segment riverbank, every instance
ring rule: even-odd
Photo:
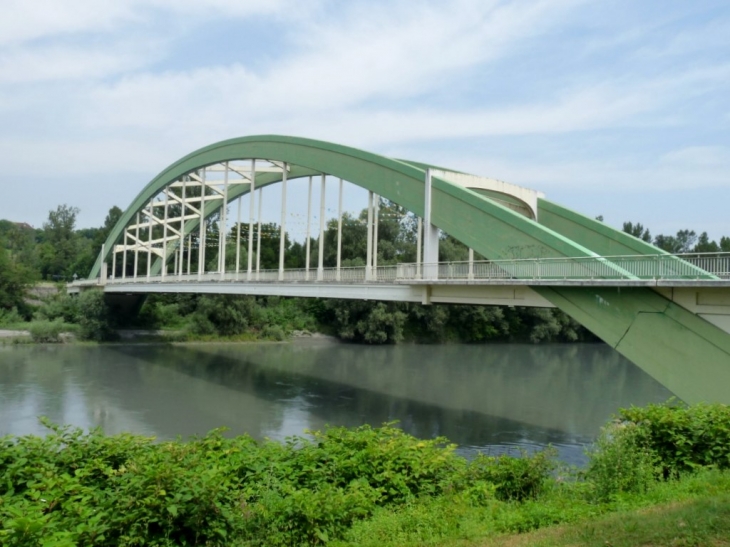
[[[520,457],[481,455],[469,460],[459,456],[445,438],[423,440],[406,434],[389,423],[381,427],[331,428],[281,443],[267,440],[259,442],[247,436],[224,438],[219,430],[189,441],[154,442],[153,438],[124,434],[108,437],[98,431],[86,432],[45,422],[52,433],[45,437],[4,437],[0,443],[0,471],[5,479],[0,488],[0,543],[10,546],[37,545],[42,541],[86,545],[322,545],[352,546],[457,545],[464,546],[515,545],[634,545],[637,538],[648,537],[650,545],[704,545],[716,539],[727,542],[730,478],[727,448],[730,409],[721,405],[680,406],[652,405],[621,411],[621,422],[610,423],[591,450],[588,465],[580,471],[560,464],[551,449]]]

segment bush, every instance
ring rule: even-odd
[[[535,498],[542,492],[544,484],[555,467],[554,458],[557,454],[553,448],[528,455],[523,452],[522,457],[517,458],[506,455],[495,457],[481,454],[471,462],[466,470],[466,483],[471,485],[484,484],[494,485],[494,491],[496,498],[505,501],[522,501]]]
[[[203,335],[218,334],[224,336],[231,336],[241,334],[252,324],[257,324],[260,311],[254,297],[242,297],[222,295],[206,296],[201,297],[198,301],[196,310],[192,317],[191,329],[194,333]]]
[[[615,422],[603,428],[599,437],[587,454],[589,458],[589,464],[586,473],[587,480],[594,485],[594,497],[600,501],[608,501],[621,492],[641,493],[649,490],[659,477],[656,454],[650,447],[646,431],[636,424]]]
[[[674,476],[680,473],[689,472],[704,466],[715,466],[721,469],[730,469],[730,406],[718,404],[701,404],[690,406],[671,402],[663,404],[654,404],[639,408],[621,409],[620,414],[622,418],[636,424],[645,437],[647,445],[657,456],[665,477]]]
[[[58,343],[62,341],[60,337],[61,333],[64,332],[66,325],[60,320],[56,320],[54,321],[35,321],[29,324],[29,330],[32,340],[39,343]]]
[[[37,318],[51,321],[59,319],[67,323],[76,323],[79,317],[78,298],[70,296],[64,292],[59,292],[44,302],[38,309],[36,313]]]
[[[268,325],[263,329],[262,333],[263,337],[276,341],[282,341],[286,340],[286,334],[281,326],[277,325]]]
[[[0,308],[0,326],[7,326],[19,324],[24,322],[24,318],[19,314],[17,307],[13,307],[9,309]]]
[[[78,312],[79,313],[77,321],[80,327],[80,337],[86,340],[102,341],[114,339],[115,333],[110,324],[110,314],[104,298],[104,292],[97,290],[88,290],[80,293],[77,298]]]

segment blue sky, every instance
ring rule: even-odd
[[[538,189],[555,201],[619,227],[624,220],[641,221],[656,233],[673,233],[685,227],[708,232],[712,238],[730,234],[730,7],[729,1],[527,0],[376,1],[274,0],[4,0],[0,34],[0,217],[41,225],[50,209],[63,202],[80,207],[79,226],[99,226],[111,205],[126,207],[148,180],[173,161],[198,147],[230,137],[272,133],[305,136],[351,145],[391,156],[425,161]]]

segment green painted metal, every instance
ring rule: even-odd
[[[424,170],[410,164],[349,147],[304,138],[275,136],[258,136],[233,139],[208,146],[186,156],[163,171],[146,186],[127,209],[106,240],[104,261],[108,258],[115,243],[121,239],[124,229],[154,196],[167,186],[186,174],[205,166],[232,160],[263,159],[280,161],[302,168],[304,172],[324,173],[341,178],[378,194],[423,217],[424,187]],[[484,198],[476,193],[435,177],[432,182],[433,192],[432,220],[434,224],[489,258],[553,257],[571,257],[596,256],[591,251],[495,202]],[[206,217],[215,212],[221,204],[218,200],[205,208]],[[100,256],[89,274],[91,278],[98,276],[102,258]],[[191,223],[184,228],[187,234],[193,229],[195,224]],[[490,237],[484,237],[486,226]]]
[[[542,295],[689,402],[706,400],[730,403],[730,335],[651,290],[643,288],[533,287]],[[484,256],[490,258],[581,257],[638,254],[662,254],[660,250],[626,234],[546,200],[539,200],[537,223],[478,193],[434,177],[432,181],[433,192],[432,223]],[[290,179],[321,172],[338,177],[372,191],[423,217],[425,164],[392,159],[332,143],[292,137],[259,136],[234,139],[214,144],[194,152],[168,167],[150,182],[135,199],[112,231],[105,245],[107,256],[137,213],[165,187],[186,174],[205,166],[232,160],[263,159],[286,162],[292,166]],[[277,174],[257,175],[257,188],[280,181]],[[213,214],[221,207],[221,201],[206,205],[205,216]],[[198,219],[185,224],[185,234],[196,230]],[[100,269],[101,256],[89,276],[96,277]],[[249,190],[243,188],[230,196],[231,202]],[[624,275],[630,275],[615,265],[614,270]]]
[[[627,288],[597,289],[562,287],[533,287],[536,291],[566,312],[683,399],[689,402],[710,401],[730,402],[730,335],[649,288]],[[667,255],[664,251],[630,235],[544,199],[538,201],[538,221],[604,256],[621,255]],[[706,273],[700,278],[717,279]]]

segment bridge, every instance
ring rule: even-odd
[[[113,295],[176,292],[347,298],[434,303],[558,307],[688,402],[711,401],[730,403],[730,254],[672,255],[627,234],[547,200],[542,193],[499,181],[412,161],[394,159],[335,144],[295,137],[255,136],[228,140],[199,149],[169,166],[144,187],[110,233],[88,278],[69,284],[69,293],[96,286]],[[401,207],[415,243],[415,257],[393,264],[378,264],[381,202]],[[364,265],[347,265],[343,259],[343,199],[345,190],[367,191]],[[287,189],[296,184],[307,188],[304,267],[287,268],[288,210]],[[279,193],[278,268],[262,269],[262,236],[271,236],[262,222],[264,191],[276,185]],[[465,261],[439,262],[439,247],[444,232],[469,248]],[[334,185],[338,201],[337,215],[327,226],[325,197]],[[313,226],[312,188],[317,185],[319,196],[318,226]],[[334,247],[331,264],[325,264],[325,244]],[[244,198],[249,206],[245,220],[242,216]],[[326,233],[337,233],[326,243]]]

